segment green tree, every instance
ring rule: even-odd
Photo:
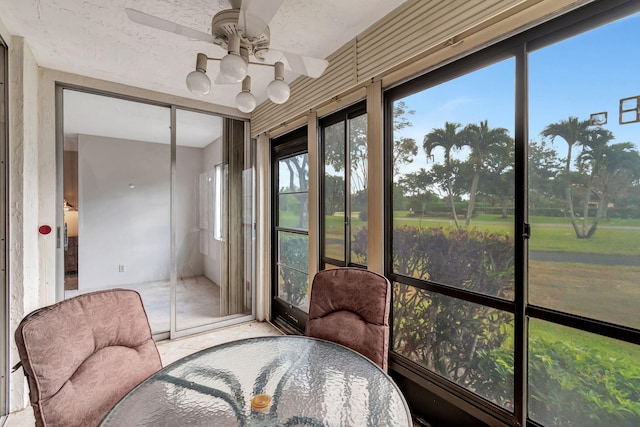
[[[341,176],[325,175],[324,188],[325,189],[324,206],[325,215],[333,215],[336,211],[343,212],[345,207],[344,200],[345,202],[344,189],[345,187],[344,180]]]
[[[420,168],[418,171],[405,174],[398,179],[398,184],[402,189],[403,194],[406,196],[417,196],[424,195],[429,193],[429,188],[433,183],[433,177],[424,168]]]
[[[556,150],[547,147],[545,140],[541,142],[531,141],[528,147],[528,195],[529,207],[534,210],[540,208],[553,207],[548,204],[558,200],[557,193],[558,176],[562,167],[560,159],[558,157]],[[562,197],[560,194],[560,202]]]
[[[459,137],[457,143],[458,149],[468,145],[470,149],[469,161],[473,168],[473,174],[469,196],[465,225],[469,226],[475,205],[476,196],[481,173],[486,170],[485,161],[489,153],[508,147],[511,143],[511,138],[506,128],[489,128],[487,119],[477,124],[469,124],[459,133]]]
[[[610,146],[604,160],[604,166],[606,171],[605,194],[607,198],[601,202],[603,209],[607,209],[608,201],[615,202],[617,206],[626,203],[632,206],[637,206],[637,204],[633,204],[632,195],[639,185],[640,175],[640,154],[633,143],[625,142]]]
[[[308,155],[296,155],[283,160],[282,162],[287,166],[289,179],[288,190],[294,192],[293,194],[300,205],[298,211],[299,215],[297,227],[301,228],[305,228],[308,223],[308,198],[307,194],[308,190]]]
[[[565,191],[565,198],[572,225],[577,237],[581,239],[581,234],[578,227],[573,204],[571,188],[572,187],[571,172],[572,149],[574,145],[579,144],[587,140],[589,129],[589,120],[580,121],[577,117],[572,116],[565,120],[546,126],[542,132],[542,136],[551,138],[553,143],[558,136],[566,142],[568,147],[563,176]]]
[[[568,147],[567,154],[565,161],[565,171],[567,174],[571,167],[572,153],[572,147],[580,142],[585,140],[588,132],[589,122],[588,120],[581,121],[576,117],[570,116],[567,120],[563,120],[546,126],[542,133],[543,137],[551,137],[552,142],[554,142],[556,137],[560,137],[566,142]]]
[[[368,181],[368,160],[367,117],[365,113],[362,115],[349,120],[349,158],[351,193],[354,194],[366,190]]]
[[[596,230],[600,219],[605,215],[609,200],[615,193],[628,188],[640,172],[640,156],[632,143],[620,143],[608,146],[609,141],[615,139],[610,131],[600,128],[591,131],[588,138],[583,144],[583,150],[577,159],[578,168],[585,177],[583,204],[583,215],[579,237],[588,238],[592,237]],[[596,211],[592,219],[589,214],[593,198],[595,198]]]
[[[400,174],[401,166],[412,162],[418,152],[418,147],[415,139],[398,135],[404,129],[413,125],[406,116],[415,114],[415,110],[409,110],[404,101],[397,101],[393,107],[393,130],[394,134],[393,149],[393,172],[394,178]]]
[[[427,156],[427,160],[433,160],[432,152],[437,148],[442,148],[444,152],[445,191],[449,202],[456,228],[461,228],[457,216],[454,200],[454,194],[452,180],[452,170],[451,151],[459,148],[460,137],[458,129],[461,125],[458,123],[446,121],[443,128],[435,128],[424,137],[423,142],[423,148]]]
[[[483,188],[481,192],[486,198],[492,201],[492,206],[500,205],[502,209],[502,218],[507,218],[508,212],[508,208],[513,200],[515,192],[515,145],[513,139],[510,137],[506,145],[498,146],[485,154],[484,167],[482,174]]]
[[[639,154],[632,143],[609,144],[614,138],[612,132],[601,127],[589,127],[589,121],[580,121],[573,116],[568,119],[548,126],[543,130],[543,136],[549,136],[553,139],[559,136],[566,141],[569,147],[563,175],[563,182],[565,186],[565,196],[572,225],[577,238],[582,239],[589,239],[595,234],[599,221],[605,214],[610,200],[628,189],[637,178],[640,169]],[[571,170],[571,150],[572,146],[580,146],[582,150],[575,160],[576,170]],[[576,194],[575,198],[582,208],[582,219],[575,215],[573,191],[582,190],[582,194]]]
[[[398,184],[402,189],[402,191],[409,203],[409,207],[415,212],[420,212],[424,215],[425,205],[433,203],[439,199],[430,189],[434,182],[433,178],[433,174],[421,167],[418,171],[402,175],[398,180]]]

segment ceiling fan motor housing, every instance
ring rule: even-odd
[[[268,25],[260,36],[253,38],[248,37],[243,32],[238,29],[238,25],[240,9],[228,9],[220,12],[215,15],[212,20],[212,35],[221,41],[220,46],[228,50],[229,37],[234,34],[240,35],[240,47],[246,49],[249,55],[253,55],[257,60],[264,60],[264,54],[268,51],[270,43],[270,30]]]

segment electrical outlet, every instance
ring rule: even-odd
[[[118,271],[120,272],[124,272],[125,270],[125,265],[121,264],[118,267]]]

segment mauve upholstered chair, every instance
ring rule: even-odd
[[[391,284],[385,277],[367,270],[356,268],[340,268],[321,271],[315,275],[312,284],[309,311],[309,319],[306,326],[305,335],[331,341],[348,347],[364,355],[386,371],[387,367],[389,338],[389,317]]]
[[[115,289],[84,294],[32,312],[22,320],[15,333],[16,342],[23,368],[28,381],[30,400],[38,427],[51,427],[96,426],[119,400],[137,385],[162,367],[160,356],[152,336],[148,320],[139,294],[133,290]]]

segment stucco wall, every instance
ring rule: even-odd
[[[39,252],[43,250],[52,236],[38,236],[39,171],[38,134],[38,68],[30,49],[21,37],[9,38],[9,226],[9,258],[10,348],[9,365],[13,366],[19,359],[13,339],[13,333],[22,317],[35,308],[48,302],[44,290],[44,284],[40,283]],[[27,390],[22,371],[18,371],[10,376],[10,411],[24,407],[27,399]]]

